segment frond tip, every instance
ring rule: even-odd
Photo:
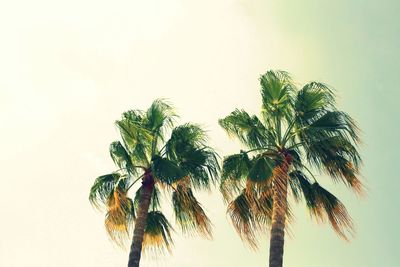
[[[171,235],[172,226],[165,217],[160,211],[153,211],[148,213],[147,222],[144,237],[143,244],[145,251],[151,251],[155,253],[161,252],[165,249],[171,252],[171,246],[173,243]]]
[[[348,235],[354,235],[354,226],[352,220],[345,207],[334,195],[322,187],[316,182],[311,184],[309,180],[301,171],[294,171],[289,174],[290,178],[290,186],[292,187],[292,191],[298,201],[302,200],[300,194],[301,191],[312,216],[316,218],[320,222],[325,222],[328,220],[336,233],[343,239],[348,240]]]
[[[234,200],[228,205],[227,213],[228,213],[232,221],[234,227],[236,231],[239,235],[241,239],[249,244],[251,248],[257,248],[257,243],[256,236],[255,232],[258,227],[255,221],[254,215],[252,211],[252,204],[246,196],[245,191]]]
[[[323,222],[328,219],[332,227],[337,234],[343,239],[348,240],[348,234],[354,235],[354,228],[352,220],[347,211],[344,205],[332,194],[320,186],[316,182],[313,187],[315,194],[315,204],[311,210],[314,215]]]
[[[173,194],[172,198],[173,206],[177,222],[179,223],[181,227],[183,232],[188,233],[192,233],[195,231],[205,237],[210,238],[212,237],[211,223],[200,204],[194,196],[191,189],[187,187],[179,184]]]
[[[108,211],[106,215],[105,221],[105,225],[107,232],[112,240],[120,247],[124,247],[129,240],[129,230],[132,225],[134,218],[134,208],[133,201],[127,197],[125,193],[118,190],[115,190],[111,197],[109,198],[108,203]]]
[[[236,137],[245,145],[253,148],[267,145],[270,140],[268,135],[267,130],[257,116],[253,115],[249,115],[246,111],[237,109],[230,114],[224,118],[219,120],[219,125],[226,131],[228,135]]]
[[[118,181],[120,177],[120,174],[116,173],[111,173],[113,174],[108,174],[97,177],[95,181],[90,190],[89,196],[89,200],[92,205],[96,208],[100,210],[101,210],[103,206],[107,206],[107,203],[114,190],[114,188]]]

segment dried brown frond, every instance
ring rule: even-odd
[[[163,234],[150,234],[146,233],[144,234],[143,245],[143,249],[145,253],[150,254],[157,256],[158,254],[162,253],[166,250],[170,253],[172,253],[171,246],[170,244],[166,244],[162,235]]]
[[[327,219],[336,233],[342,238],[348,241],[348,235],[354,235],[354,226],[352,220],[345,207],[336,197],[317,184],[314,184],[314,203],[311,209],[312,214],[316,217],[319,222],[325,222]]]
[[[129,229],[133,220],[133,216],[132,211],[133,207],[133,203],[131,199],[129,199],[125,193],[118,190],[115,190],[113,194],[109,199],[107,207],[108,211],[106,215],[105,222],[105,227],[110,237],[117,245],[121,247],[125,247],[126,243],[130,241],[129,234]]]
[[[220,187],[220,191],[222,195],[224,200],[227,204],[231,202],[237,194],[241,192],[242,191],[244,186],[242,180],[226,178],[221,181]]]
[[[192,233],[195,231],[201,235],[207,238],[212,238],[212,225],[210,220],[205,213],[202,207],[193,194],[191,188],[185,186],[185,183],[181,183],[177,185],[177,186],[173,194],[173,206],[178,223],[181,225],[183,231],[187,233]]]
[[[359,175],[359,171],[358,167],[354,166],[350,161],[342,162],[331,161],[326,164],[326,167],[330,176],[336,181],[342,181],[352,189],[357,195],[361,197],[365,196],[365,188],[361,181],[360,181],[358,177]]]
[[[257,242],[256,233],[258,226],[255,220],[254,215],[252,211],[252,204],[249,200],[244,191],[234,200],[228,205],[227,213],[228,213],[232,221],[234,227],[237,232],[242,240],[246,242],[251,248],[256,249],[258,246]]]
[[[191,183],[190,178],[189,176],[186,176],[180,179],[176,182],[174,184],[175,186],[179,186],[179,185],[188,187],[188,185],[189,187]]]
[[[354,166],[351,162],[347,162],[342,172],[344,177],[348,184],[353,190],[357,195],[362,197],[365,196],[365,188],[361,181],[358,178],[359,173],[358,169],[354,167]]]

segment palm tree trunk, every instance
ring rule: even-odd
[[[148,212],[154,187],[154,180],[151,173],[147,170],[143,179],[141,190],[138,206],[137,217],[135,221],[135,225],[131,247],[129,256],[128,267],[139,267],[140,260],[141,256],[144,233],[146,227],[147,221]]]
[[[282,165],[275,170],[274,178],[273,191],[273,202],[272,221],[270,237],[270,242],[269,267],[282,267],[283,263],[284,243],[285,225],[286,221],[287,203],[287,190],[288,182],[287,177],[288,163],[284,162]]]

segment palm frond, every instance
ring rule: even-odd
[[[326,110],[330,110],[334,109],[335,101],[335,96],[333,90],[326,85],[322,83],[316,82],[311,82],[305,85],[304,85],[302,89],[298,91],[295,101],[294,106],[297,116],[302,122],[313,120],[317,115]]]
[[[344,205],[332,194],[325,189],[321,187],[318,183],[313,183],[313,191],[315,195],[315,206],[312,207],[312,211],[317,218],[318,218],[323,222],[328,219],[332,227],[337,234],[344,239],[348,241],[348,235],[354,235],[354,228],[351,217],[349,215]],[[325,214],[320,211],[324,210]]]
[[[268,181],[273,175],[273,171],[275,166],[275,161],[267,156],[261,154],[254,157],[251,161],[251,167],[249,171],[248,178],[251,182],[260,183],[264,183]]]
[[[124,247],[129,240],[129,230],[135,217],[133,201],[127,197],[126,193],[117,189],[113,193],[108,200],[107,207],[107,212],[105,220],[105,225],[107,232],[112,240],[119,246]]]
[[[260,226],[261,230],[269,229],[267,227],[271,224],[272,220],[273,204],[273,196],[272,189],[271,187],[268,189],[264,189],[259,195],[257,199],[256,198],[254,202],[255,208],[255,218],[258,223]],[[290,217],[289,209],[287,209],[287,216]]]
[[[185,171],[181,168],[174,162],[166,158],[161,157],[162,156],[157,156],[157,155],[153,157],[151,165],[152,172],[156,179],[164,183],[168,184],[172,184],[178,180],[187,176],[187,172]]]
[[[107,205],[108,202],[113,193],[115,188],[118,181],[121,176],[119,173],[110,173],[112,174],[108,174],[97,177],[95,181],[90,190],[89,196],[89,200],[93,206],[97,208],[97,209],[101,209],[102,206]]]
[[[132,160],[134,164],[147,164],[151,153],[152,144],[154,139],[154,135],[151,130],[147,129],[144,123],[144,114],[140,111],[135,110],[131,110],[124,113],[121,120],[117,120],[115,123],[119,130],[126,149],[130,155]]]
[[[173,230],[171,225],[163,214],[159,211],[152,211],[148,213],[147,222],[144,235],[143,243],[143,247],[146,252],[153,252],[154,255],[165,250],[171,252],[171,245],[173,245],[173,241],[171,235],[171,231]]]
[[[242,192],[245,187],[246,183],[244,179],[235,179],[228,177],[226,178],[221,178],[220,185],[219,189],[222,195],[224,200],[226,203],[230,203],[233,199],[236,196],[241,192]]]
[[[173,127],[174,121],[177,116],[172,105],[164,100],[162,99],[156,99],[149,108],[146,112],[144,120],[144,124],[146,125],[146,128],[153,132],[162,131],[164,126],[167,127]]]
[[[209,189],[211,184],[215,184],[217,179],[220,168],[218,161],[218,156],[214,150],[208,147],[200,149],[194,149],[186,153],[185,156],[180,159],[179,166],[189,177],[191,181],[192,186],[196,189]]]
[[[120,168],[125,170],[130,173],[136,173],[135,169],[134,168],[129,154],[124,147],[119,141],[115,141],[110,144],[109,152],[110,150],[110,155],[115,164]]]
[[[310,142],[309,144],[305,144],[307,158],[310,163],[314,166],[325,171],[328,174],[335,180],[339,180],[344,182],[358,194],[363,194],[364,187],[361,182],[357,177],[359,174],[359,169],[361,162],[361,158],[356,148],[347,140],[339,136],[332,137],[329,137],[323,140]]]
[[[167,157],[173,160],[179,160],[183,156],[189,151],[200,148],[205,147],[208,138],[205,132],[199,125],[195,124],[186,123],[177,127],[175,127],[172,131],[170,139],[166,143],[165,148]]]
[[[254,215],[252,207],[253,203],[248,198],[248,196],[244,190],[240,195],[235,198],[228,206],[227,211],[230,217],[234,227],[237,232],[242,240],[246,242],[249,246],[253,248],[257,248],[257,241],[256,232],[258,228]]]
[[[143,124],[145,125],[145,128],[150,130],[153,136],[153,139],[151,145],[151,158],[158,153],[158,148],[160,141],[164,141],[166,132],[174,126],[174,121],[177,116],[172,106],[164,100],[160,99],[156,99],[152,104],[146,113]]]
[[[334,179],[343,181],[358,193],[362,195],[363,187],[360,181],[357,177],[359,171],[359,167],[361,163],[361,158],[357,150],[356,145],[359,141],[359,131],[355,122],[346,113],[334,110],[328,111],[321,107],[322,112],[306,121],[301,121],[300,125],[301,129],[298,136],[306,153],[309,163],[318,169],[322,169]],[[333,96],[328,92],[325,100],[319,102],[329,101]]]
[[[262,147],[274,142],[274,137],[265,127],[261,122],[255,115],[251,116],[243,110],[235,109],[231,114],[224,118],[219,120],[220,125],[229,135],[237,137],[242,143],[251,148],[255,148]]]
[[[339,111],[325,111],[316,118],[303,124],[305,126],[302,134],[306,135],[305,137],[309,139],[319,139],[331,136],[340,136],[349,140],[351,140],[357,143],[359,140],[359,130],[356,124],[352,118],[347,114],[343,112]]]
[[[186,123],[173,129],[170,139],[166,142],[165,149],[165,154],[168,159],[176,163],[190,178],[194,188],[203,189],[209,189],[210,185],[216,181],[219,170],[218,155],[212,148],[206,146],[207,136],[204,130],[199,125]]]
[[[244,187],[245,181],[248,177],[251,166],[251,162],[248,156],[248,154],[243,151],[239,152],[241,153],[228,156],[224,158],[222,166],[222,170],[220,184],[220,192],[222,193],[223,197],[226,202],[230,202],[234,196],[238,194],[242,191]]]
[[[262,113],[264,120],[268,125],[272,125],[274,118],[289,118],[291,115],[291,110],[290,108],[293,102],[293,96],[295,88],[293,84],[290,76],[287,72],[281,71],[269,71],[262,75],[260,79],[261,90],[262,100]]]
[[[306,203],[313,216],[320,222],[324,222],[328,220],[336,233],[343,239],[348,240],[348,235],[354,235],[354,227],[351,219],[344,205],[332,194],[322,187],[317,183],[311,183],[309,179],[300,171],[296,171],[289,174],[296,191],[303,194]]]
[[[271,184],[271,190],[268,192],[271,198],[275,201],[277,201],[273,208],[275,209],[277,214],[285,214],[286,222],[290,222],[292,218],[292,214],[290,204],[288,200],[288,186],[290,186],[289,182],[289,178],[288,171],[289,166],[286,161],[274,167]]]
[[[173,207],[176,219],[181,228],[184,233],[191,234],[195,232],[199,233],[199,234],[208,238],[211,238],[212,234],[211,223],[209,219],[205,213],[203,209],[193,194],[191,188],[185,186],[179,183],[172,194],[172,199]]]
[[[309,195],[313,193],[309,192],[312,190],[311,185],[311,181],[302,171],[296,170],[289,172],[289,177],[288,181],[294,198],[297,201],[295,202],[299,202],[303,199],[303,195]]]
[[[222,179],[240,179],[247,178],[249,174],[251,167],[251,162],[249,157],[247,153],[241,151],[241,153],[228,156],[224,158],[222,166],[222,173],[221,175]]]

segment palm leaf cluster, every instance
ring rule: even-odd
[[[211,185],[215,183],[219,169],[217,155],[214,150],[206,145],[207,139],[206,132],[197,124],[185,124],[175,127],[176,114],[170,104],[162,100],[155,100],[147,111],[133,110],[125,112],[120,120],[116,121],[116,125],[121,135],[121,141],[112,142],[110,146],[110,155],[117,168],[114,172],[98,177],[91,188],[89,199],[95,207],[106,212],[105,227],[111,239],[123,247],[130,238],[132,227],[135,221],[138,204],[145,177],[150,173],[153,178],[154,188],[148,213],[143,245],[150,250],[169,249],[173,242],[171,236],[173,230],[171,224],[163,214],[161,209],[160,200],[163,197],[171,198],[176,221],[185,233],[199,233],[206,236],[211,236],[211,226],[210,221],[194,195],[192,190],[203,189],[209,189]],[[143,181],[135,193],[129,191],[137,181]]]
[[[358,177],[361,160],[357,148],[360,141],[358,128],[348,114],[336,109],[334,91],[325,84],[314,82],[309,83],[300,88],[296,87],[288,73],[281,71],[269,71],[260,78],[262,101],[261,116],[252,115],[243,110],[237,109],[219,121],[220,126],[232,137],[238,138],[243,146],[243,150],[236,154],[225,157],[223,162],[220,189],[228,206],[228,212],[239,235],[253,247],[257,247],[257,232],[266,230],[271,221],[272,207],[275,200],[283,201],[287,218],[291,215],[287,195],[292,195],[296,202],[304,201],[309,209],[313,217],[322,222],[329,221],[335,231],[345,239],[354,232],[352,221],[343,204],[331,193],[322,187],[316,179],[316,174],[326,174],[335,181],[343,182],[358,194],[362,193],[363,187]],[[272,192],[274,187],[278,193],[275,199]]]

